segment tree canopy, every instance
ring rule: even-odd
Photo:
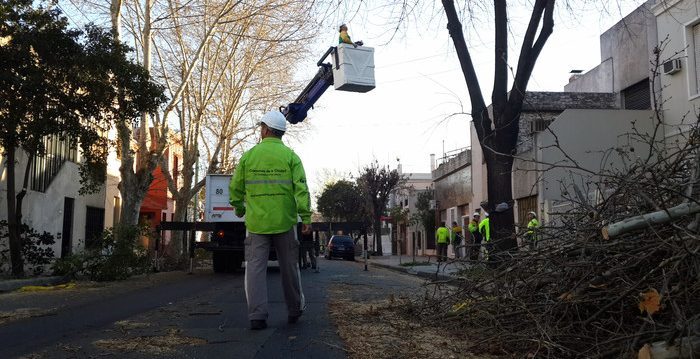
[[[19,235],[22,213],[22,200],[27,190],[29,174],[34,158],[45,155],[44,143],[47,137],[53,136],[81,148],[81,181],[83,193],[98,191],[104,183],[109,140],[106,134],[115,118],[136,119],[140,113],[154,111],[163,100],[162,88],[152,83],[143,68],[127,59],[128,48],[115,40],[110,33],[94,26],[88,26],[85,30],[69,29],[67,21],[57,9],[37,6],[30,0],[10,0],[0,3],[0,142],[8,171],[7,181],[8,199],[8,222],[13,274],[22,275],[21,245]],[[28,159],[21,191],[15,195],[15,163],[18,148],[25,151]]]
[[[339,181],[326,185],[322,192],[317,199],[317,209],[323,215],[325,219],[333,221],[356,222],[369,222],[368,213],[366,202],[357,184],[347,180],[339,180]]]
[[[361,171],[357,181],[359,187],[363,193],[366,201],[371,211],[373,221],[374,237],[376,242],[375,246],[375,250],[380,256],[383,252],[381,242],[381,218],[385,213],[387,209],[388,201],[391,191],[400,186],[406,180],[396,169],[392,170],[385,166],[381,166],[376,161],[364,167]]]

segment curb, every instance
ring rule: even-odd
[[[448,280],[457,279],[458,277],[446,274],[438,273],[439,274],[434,273],[422,272],[413,270],[409,267],[400,267],[384,264],[383,263],[369,262],[372,266],[379,267],[410,275],[416,276],[430,280]]]
[[[34,278],[22,279],[0,280],[0,293],[5,292],[10,292],[16,290],[25,286],[51,286],[66,283],[70,281],[70,277],[60,276],[52,276],[50,277],[42,277]]]

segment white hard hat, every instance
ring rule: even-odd
[[[480,213],[476,212],[474,213],[473,213],[472,217],[473,215],[473,217],[480,216]]]
[[[286,125],[287,121],[282,113],[278,111],[269,111],[262,116],[261,122],[266,124],[270,128],[284,132],[286,132]]]
[[[536,217],[538,215],[533,211],[531,211],[527,214],[530,214]]]

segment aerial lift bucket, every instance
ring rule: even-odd
[[[365,93],[375,88],[374,63],[374,48],[362,46],[354,47],[349,44],[340,44],[337,48],[336,56],[332,56],[333,62],[333,73],[334,87],[336,90]]]

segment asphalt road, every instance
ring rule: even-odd
[[[201,270],[193,275],[178,273],[164,273],[103,286],[79,286],[75,289],[40,293],[13,293],[0,295],[0,311],[5,313],[22,308],[34,308],[38,316],[0,324],[0,357],[53,358],[144,358],[157,357],[180,358],[346,358],[345,350],[328,313],[329,289],[335,284],[351,285],[366,288],[367,296],[381,296],[405,291],[418,285],[419,281],[408,276],[376,268],[364,273],[362,264],[337,260],[329,261],[320,259],[321,273],[302,270],[302,282],[307,302],[307,309],[297,325],[286,324],[287,315],[280,283],[279,271],[275,268],[268,269],[270,312],[267,330],[249,331],[242,273],[223,275],[214,274],[207,270]]]

